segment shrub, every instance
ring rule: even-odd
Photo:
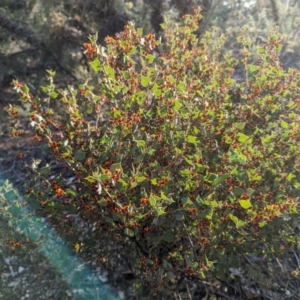
[[[238,255],[248,253],[259,255],[279,253],[293,242],[290,223],[283,218],[283,214],[296,215],[296,200],[299,195],[299,73],[295,70],[283,70],[278,59],[280,48],[280,38],[274,30],[270,36],[268,43],[258,49],[259,60],[254,63],[247,48],[251,43],[241,36],[239,41],[243,47],[240,60],[219,54],[225,39],[209,31],[199,42],[194,35],[200,17],[197,11],[194,16],[185,16],[181,26],[163,25],[164,35],[160,42],[151,34],[145,36],[130,23],[121,34],[106,39],[107,47],[98,46],[94,37],[84,45],[91,67],[102,76],[97,86],[90,86],[87,82],[77,87],[70,86],[67,90],[57,89],[54,84],[55,74],[49,70],[49,85],[41,88],[48,95],[41,99],[33,96],[26,85],[15,81],[15,89],[21,93],[21,99],[31,104],[31,121],[38,140],[46,141],[57,159],[64,162],[76,175],[76,189],[65,186],[65,180],[48,181],[48,167],[42,168],[40,174],[44,181],[44,188],[34,193],[44,207],[50,208],[54,217],[66,210],[75,212],[94,226],[97,231],[108,234],[113,241],[118,244],[138,276],[138,282],[155,290],[171,291],[176,288],[178,276],[184,275],[196,278],[225,278],[228,268],[241,264]],[[233,79],[234,69],[240,62],[246,71],[246,82],[239,83]],[[62,107],[59,111],[51,110],[52,104],[59,102]],[[49,194],[63,198],[63,203],[57,199],[49,200]],[[17,118],[14,107],[7,109]]]

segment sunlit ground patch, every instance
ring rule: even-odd
[[[28,206],[24,206],[22,198],[18,194],[10,183],[2,180],[2,184],[0,187],[0,218],[1,224],[0,233],[6,226],[5,233],[5,238],[1,241],[12,247],[11,255],[5,254],[1,251],[1,260],[8,265],[17,253],[18,248],[26,249],[28,256],[34,256],[38,252],[46,257],[48,262],[61,276],[68,286],[70,297],[65,299],[73,299],[73,295],[77,299],[99,299],[104,300],[119,299],[117,292],[108,287],[101,276],[86,266],[85,262],[79,259],[75,254],[65,243],[49,226],[45,220],[35,215],[33,211],[29,211]],[[9,265],[7,276],[14,275],[18,278],[25,269],[25,265],[14,270]],[[45,278],[39,278],[37,275],[36,281],[43,286],[45,283]],[[12,288],[19,284],[17,279],[7,284]],[[31,266],[31,270],[34,270],[34,266]],[[1,289],[0,291],[0,299],[1,297]],[[8,228],[10,232],[8,235]]]

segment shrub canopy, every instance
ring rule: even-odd
[[[77,87],[70,86],[67,90],[56,89],[54,73],[49,70],[49,85],[42,88],[46,95],[41,99],[31,94],[27,86],[15,81],[15,89],[21,93],[22,100],[31,103],[31,121],[38,140],[46,141],[58,160],[62,160],[77,175],[76,187],[67,187],[64,177],[49,182],[49,167],[43,167],[40,173],[45,189],[33,192],[43,206],[51,209],[53,216],[59,216],[65,210],[74,212],[95,226],[97,231],[109,233],[111,239],[117,244],[138,275],[139,282],[158,290],[176,288],[177,278],[182,274],[198,278],[226,277],[229,268],[240,264],[239,255],[249,253],[259,255],[279,253],[294,241],[291,232],[291,221],[286,221],[283,215],[295,216],[299,192],[299,73],[292,69],[284,71],[277,56],[281,46],[278,34],[274,30],[265,45],[257,49],[259,59],[255,62],[247,49],[251,44],[242,35],[239,40],[242,47],[240,60],[220,54],[225,39],[210,31],[199,42],[193,33],[197,28],[200,16],[197,10],[194,16],[184,16],[182,25],[175,27],[168,24],[163,25],[163,38],[157,41],[152,33],[143,37],[142,31],[129,24],[121,34],[106,39],[107,47],[98,46],[94,36],[84,45],[91,67],[102,76],[98,85],[92,86],[87,82]],[[236,65],[243,66],[247,78],[243,83],[232,78]],[[60,102],[61,110],[53,111],[51,105]],[[17,115],[13,107],[9,107],[10,114]]]

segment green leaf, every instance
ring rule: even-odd
[[[281,124],[280,124],[283,129],[286,129],[288,127],[288,123],[287,123],[284,121],[282,121]]]
[[[136,176],[136,181],[139,183],[144,182],[147,178],[144,176],[138,176],[137,178]]]
[[[252,207],[251,201],[248,199],[246,200],[240,200],[239,203],[242,208],[247,209],[251,207]]]
[[[175,100],[174,106],[173,107],[176,112],[178,112],[181,107],[182,106],[178,100]]]
[[[179,84],[178,82],[177,89],[181,92],[183,92],[185,90],[186,84],[184,82],[180,82]]]
[[[195,144],[197,144],[197,140],[195,136],[193,136],[189,135],[188,137],[187,135],[187,142],[193,144],[197,145]]]
[[[205,209],[200,213],[199,217],[201,218],[205,218],[209,220],[212,219],[213,213],[213,209],[209,208],[210,209]]]
[[[244,122],[240,123],[235,123],[236,128],[240,130],[243,130],[245,126],[246,123]]]
[[[122,171],[122,166],[120,162],[119,163],[115,163],[111,165],[110,169],[111,173],[114,173],[116,169],[117,170],[118,169]]]
[[[59,94],[55,92],[51,92],[49,96],[53,99],[56,99],[58,95]]]
[[[235,216],[231,214],[229,214],[230,219],[233,221],[237,228],[242,227],[246,224],[246,223],[240,220]]]
[[[203,201],[204,204],[211,207],[218,207],[219,205],[217,201],[215,200],[207,199]]]
[[[101,70],[101,66],[100,62],[98,58],[95,59],[91,62],[89,63],[94,71],[96,71],[96,72]]]
[[[92,183],[96,182],[96,180],[94,176],[88,176],[84,179],[86,180],[90,183]]]
[[[264,220],[259,222],[259,227],[261,228],[267,225],[267,222]]]
[[[186,262],[190,267],[195,268],[199,265],[198,264],[197,262],[192,262],[192,260],[191,260],[189,255],[185,254],[185,255],[184,257]]]
[[[29,91],[29,89],[27,85],[25,84],[21,89],[26,95]]]
[[[166,27],[167,25],[165,23],[161,23],[160,25],[163,30],[167,28]]]
[[[171,75],[170,74],[167,78],[173,85],[175,82],[175,80],[173,76]]]
[[[137,31],[138,35],[142,35],[143,33],[143,28],[138,28]]]
[[[173,233],[169,231],[169,232],[164,233],[162,236],[162,240],[163,240],[170,243],[174,241],[174,235]]]
[[[137,140],[136,143],[137,143],[137,147],[140,148],[145,146],[146,144],[144,140]]]
[[[76,191],[75,191],[72,189],[66,189],[65,193],[66,191],[66,195],[73,197],[75,197],[77,195]]]
[[[214,263],[214,262],[209,260],[206,254],[205,255],[205,262],[207,266],[212,267]]]
[[[214,179],[214,180],[212,184],[213,187],[216,187],[217,186],[229,177],[229,174],[223,174]]]
[[[123,189],[127,188],[128,184],[128,183],[121,178],[120,178],[116,186],[117,186],[117,188],[121,190],[122,189]]]
[[[157,197],[152,195],[151,197],[150,195],[149,202],[152,207],[154,207],[156,205],[157,201],[159,198]]]
[[[40,170],[40,172],[42,175],[46,175],[46,176],[50,174],[50,169],[47,165],[46,167],[42,167]]]
[[[87,113],[85,114],[92,114],[93,112],[93,107],[91,106],[89,106],[87,107],[85,112]]]
[[[76,151],[74,156],[76,160],[81,161],[82,161],[86,158],[86,154],[85,152],[81,150],[78,150]]]
[[[184,219],[184,215],[180,213],[177,213],[175,217],[176,221],[180,221]]]
[[[147,87],[149,84],[151,80],[151,78],[146,76],[143,76],[142,74],[141,79],[141,84],[143,87]]]
[[[137,52],[137,48],[134,46],[133,46],[130,51],[129,54],[133,55]]]
[[[153,185],[157,185],[158,183],[157,178],[153,178],[152,180],[151,178],[151,184]]]
[[[48,86],[41,86],[42,91],[46,93],[50,90],[49,89]]]
[[[134,231],[128,228],[125,228],[124,230],[124,234],[128,236],[133,237],[134,235]]]
[[[161,215],[165,214],[165,213],[164,209],[166,208],[158,208],[160,209],[157,209],[155,213],[156,213],[157,216],[161,216]]]
[[[156,97],[159,97],[162,93],[158,85],[157,86],[156,82],[152,88],[152,91]]]
[[[6,192],[4,195],[5,199],[8,201],[16,200],[17,194],[13,191],[8,191],[10,192]]]
[[[250,71],[250,72],[254,72],[260,69],[260,66],[250,64],[249,63],[248,68]]]
[[[214,181],[217,177],[217,175],[213,173],[210,173],[209,175],[204,178],[206,182],[210,183],[214,182]]]
[[[183,169],[185,170],[180,170],[180,174],[185,177],[188,177],[190,175],[191,171],[188,169]]]
[[[244,193],[244,189],[240,188],[241,187],[238,187],[234,188],[233,192],[234,196],[239,196],[243,194]]]
[[[246,135],[242,133],[238,133],[237,136],[239,142],[242,143],[249,143],[251,141],[250,137],[249,137]]]
[[[115,73],[114,69],[109,66],[105,66],[104,69],[109,78],[114,79],[115,79]]]
[[[99,205],[105,207],[109,204],[107,204],[107,200],[106,199],[102,199],[98,201],[98,204],[101,204]]]
[[[152,64],[155,58],[155,56],[151,54],[148,54],[146,57],[148,61],[149,64]]]
[[[265,48],[261,47],[258,47],[257,50],[257,54],[259,54],[260,55],[265,53]]]

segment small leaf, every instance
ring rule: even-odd
[[[165,214],[165,213],[164,209],[166,208],[158,208],[160,209],[157,209],[155,213],[156,213],[157,216],[161,216],[161,215]]]
[[[252,180],[256,181],[260,181],[262,179],[262,175],[261,177],[260,175],[256,173],[256,175],[255,173],[252,179]]]
[[[181,106],[182,106],[178,100],[175,100],[174,107],[173,107],[176,112],[178,112]]]
[[[157,201],[157,197],[156,197],[152,195],[151,197],[150,195],[149,202],[152,207],[156,205]]]
[[[243,130],[246,124],[247,123],[243,122],[241,123],[237,123],[234,125],[238,128],[236,129]]]
[[[40,170],[40,172],[42,175],[46,175],[46,176],[50,174],[50,169],[47,165],[46,167],[42,167]]]
[[[88,106],[85,112],[87,113],[85,114],[92,114],[93,112],[93,107],[92,106]]]
[[[151,80],[149,77],[145,76],[142,75],[141,78],[141,84],[143,87],[147,87],[149,84]]]
[[[195,136],[191,136],[190,134],[187,138],[187,142],[193,144],[197,145],[195,144],[197,144],[197,140]]]
[[[72,189],[66,189],[65,193],[66,193],[67,196],[75,197],[77,195],[76,191],[75,191]]]
[[[5,199],[8,201],[16,200],[17,194],[13,191],[8,191],[10,192],[6,192],[4,195]]]
[[[104,199],[99,200],[98,203],[99,205],[100,203],[100,206],[106,207],[108,205],[107,200],[103,198]]]
[[[183,220],[184,219],[184,215],[180,213],[177,213],[175,218],[177,222],[178,221]]]
[[[258,47],[257,49],[257,53],[260,54],[260,55],[265,53],[265,49],[262,47]]]
[[[49,96],[53,99],[56,99],[58,95],[59,94],[55,92],[51,92]]]
[[[148,63],[152,64],[155,58],[155,56],[151,54],[148,54],[146,57],[148,61]]]
[[[212,184],[213,187],[216,187],[217,186],[229,177],[229,174],[223,174],[214,179],[214,180]]]
[[[249,64],[251,65],[248,65],[249,70],[252,72],[254,72],[260,69],[260,66]]]
[[[21,89],[26,95],[29,91],[29,89],[27,85],[25,84]]]
[[[152,88],[152,92],[154,93],[154,96],[158,97],[162,94],[161,90],[160,90],[158,85],[156,84],[154,84]]]
[[[218,207],[219,205],[217,201],[215,200],[206,200],[205,203],[206,204],[209,206],[214,207]]]
[[[101,70],[101,66],[100,62],[98,58],[95,59],[91,62],[89,63],[91,66],[93,70],[97,72],[97,71]]]
[[[212,219],[213,213],[213,209],[206,209],[202,211],[199,216],[201,218],[205,218],[209,220]]]
[[[181,82],[177,85],[177,89],[181,92],[185,90],[185,86],[186,86],[184,82]]]
[[[105,66],[104,69],[106,73],[111,79],[115,79],[115,72],[113,68],[109,66]]]
[[[241,187],[238,187],[234,188],[233,192],[234,196],[239,196],[243,194],[244,193],[244,189],[240,188]]]
[[[158,183],[157,178],[153,178],[152,180],[151,178],[151,184],[153,185],[157,185]]]
[[[210,173],[209,175],[204,178],[206,182],[210,183],[214,182],[214,181],[217,177],[217,175],[213,173]]]
[[[77,152],[76,150],[75,156],[74,154],[75,159],[79,161],[83,161],[86,157],[86,153],[84,151],[80,150],[79,150]]]
[[[286,129],[288,127],[288,123],[287,123],[284,121],[282,121],[281,124],[280,124],[283,129]]]
[[[247,209],[251,207],[252,207],[251,201],[248,199],[246,200],[240,200],[239,202],[242,208]]]
[[[146,145],[146,144],[144,140],[137,140],[136,143],[137,143],[137,147],[140,147],[138,148],[143,147]]]
[[[260,221],[259,224],[258,224],[260,228],[261,228],[267,225],[267,223],[264,219],[263,221]]]
[[[246,135],[242,133],[238,133],[237,136],[239,142],[242,143],[246,143],[250,141],[250,138]]]
[[[132,237],[134,236],[134,231],[128,228],[125,228],[124,231],[125,235]]]
[[[163,240],[170,243],[174,241],[174,235],[173,233],[169,231],[169,232],[164,233],[162,237],[162,241]]]
[[[237,228],[244,226],[246,223],[240,220],[235,216],[231,214],[229,214],[230,219],[233,221]]]
[[[114,173],[116,169],[117,170],[121,170],[122,172],[122,167],[120,161],[119,163],[115,163],[111,165],[110,169],[111,173]]]
[[[185,177],[188,177],[191,173],[192,172],[188,169],[183,169],[185,170],[180,170],[180,174]]]
[[[144,182],[147,178],[144,176],[138,176],[137,178],[136,176],[136,181],[139,183]]]
[[[190,267],[194,268],[198,266],[198,263],[196,262],[192,262],[192,261],[189,256],[189,255],[186,254],[184,257],[186,262]]]

